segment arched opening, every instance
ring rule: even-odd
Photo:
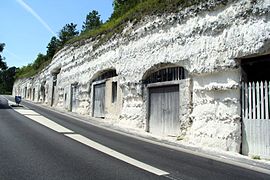
[[[107,116],[111,118],[118,118],[119,113],[121,108],[120,105],[119,98],[121,93],[119,89],[118,76],[115,69],[108,69],[99,72],[94,75],[90,82],[91,82],[91,86],[93,90],[92,93],[92,116],[95,117],[105,118]]]
[[[162,68],[155,71],[151,71],[151,69],[144,78],[146,78],[142,81],[146,84],[161,82],[175,81],[179,80],[184,79],[187,77],[187,71],[182,67],[164,67],[166,68]]]
[[[28,93],[28,97],[27,97],[30,101],[32,97],[32,90],[30,86]]]
[[[41,102],[44,103],[45,101],[46,95],[45,91],[45,87],[46,81],[43,81],[41,84],[40,88]]]
[[[270,81],[269,71],[270,67],[270,55],[265,55],[267,56],[262,56],[253,58],[245,59],[241,60],[242,74],[242,80],[246,82],[263,81]]]
[[[180,128],[180,112],[184,106],[187,109],[190,102],[183,101],[182,94],[189,90],[189,83],[185,80],[188,75],[187,71],[182,67],[171,64],[160,64],[148,70],[145,74],[143,78],[143,82],[147,88],[147,99],[146,97],[147,105],[147,131],[153,134],[163,136],[175,137],[179,134]]]
[[[51,71],[52,77],[52,93],[51,98],[52,96],[51,101],[51,106],[53,106],[56,100],[57,98],[58,100],[57,82],[58,84],[58,76],[61,70],[61,67],[58,67],[56,68]]]
[[[27,99],[27,87],[24,87],[24,99]]]
[[[91,79],[91,82],[101,81],[102,80],[117,76],[116,70],[114,69],[109,69],[101,71],[98,72],[94,75],[93,76]]]
[[[71,89],[70,93],[71,91],[70,100],[71,100],[70,103],[70,111],[72,112],[76,112],[77,109],[79,105],[79,93],[78,82],[74,82],[76,83],[71,84]],[[66,97],[65,98],[66,100]]]
[[[32,94],[33,92],[32,97],[32,101],[35,101],[35,95],[36,91],[35,93],[35,88],[33,88],[33,90]]]

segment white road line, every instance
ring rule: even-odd
[[[101,152],[108,155],[120,160],[137,167],[152,173],[157,175],[160,176],[164,175],[168,175],[169,173],[154,167],[144,163],[132,158],[127,156],[112,149],[100,144],[85,137],[81,135],[77,134],[64,134],[68,137],[88,146]]]
[[[74,133],[73,131],[62,126],[54,122],[43,116],[42,116],[34,111],[30,110],[22,109],[14,109],[14,110],[23,115],[34,121],[39,123],[57,132],[62,133]]]
[[[16,111],[20,113],[20,114],[27,115],[41,115],[36,112],[32,110],[26,109],[13,109]]]
[[[70,138],[101,152],[108,155],[132,165],[139,168],[159,176],[168,175],[169,173],[167,172],[154,167],[127,156],[112,149],[96,142],[89,139],[79,134],[68,134],[70,133],[74,133],[73,131],[62,126],[39,114],[32,110],[22,109],[14,109],[14,110],[23,115],[38,123],[39,123],[55,131],[60,133],[64,133],[65,136]]]
[[[4,97],[8,102],[9,105],[16,105],[16,103],[9,100]]]

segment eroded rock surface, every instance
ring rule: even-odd
[[[188,102],[189,106],[180,107],[180,118],[179,137],[185,141],[193,144],[239,152],[241,141],[240,82],[241,72],[237,59],[252,56],[257,56],[269,53],[270,31],[270,1],[264,0],[250,1],[246,0],[238,1],[216,1],[198,6],[185,9],[176,14],[167,14],[159,17],[151,16],[134,25],[130,22],[123,32],[104,44],[97,47],[98,41],[87,40],[83,43],[76,43],[65,47],[54,56],[52,63],[39,74],[32,78],[20,79],[15,82],[13,94],[20,94],[24,97],[33,100],[33,95],[23,91],[35,88],[34,102],[41,101],[48,105],[52,105],[59,108],[68,109],[69,92],[71,84],[78,83],[78,105],[76,112],[81,114],[90,115],[93,107],[91,96],[91,82],[102,71],[108,69],[116,69],[118,76],[118,82],[122,92],[121,111],[116,121],[134,128],[147,129],[147,100],[142,80],[151,68],[157,68],[167,64],[172,64],[183,67],[188,71],[188,81],[182,84],[184,91],[180,91],[180,102]],[[56,93],[55,100],[51,102],[52,92],[52,75],[57,69],[61,71],[57,76],[57,85],[54,93]],[[44,82],[45,94],[44,98],[39,92]]]

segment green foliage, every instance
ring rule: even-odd
[[[9,68],[5,70],[0,71],[0,94],[12,94],[12,90],[15,79],[16,68],[14,67],[10,67],[12,68]]]
[[[31,77],[37,74],[48,65],[50,64],[51,60],[51,58],[47,56],[49,55],[44,55],[40,53],[37,57],[35,61],[31,64],[26,65],[28,66],[24,66],[22,67],[17,69],[15,78],[26,78]]]
[[[261,160],[260,156],[256,155],[254,155],[253,154],[252,159],[258,160]]]
[[[149,15],[160,15],[165,13],[178,12],[182,9],[190,6],[198,4],[202,2],[206,2],[208,0],[190,0],[192,1],[186,0],[114,0],[113,7],[114,5],[114,11],[112,15],[108,21],[102,25],[97,29],[83,33],[67,42],[68,45],[72,43],[90,38],[94,38],[94,39],[98,37],[99,41],[96,47],[97,47],[109,40],[114,34],[117,34],[122,32],[128,22],[135,22],[135,23],[139,21],[143,18]]]
[[[113,3],[114,10],[112,14],[110,19],[113,19],[121,17],[123,15],[138,4],[139,3],[140,3],[144,0],[114,0]]]
[[[36,59],[32,65],[34,69],[35,70],[41,69],[40,68],[42,65],[43,64],[48,60],[47,56],[40,53],[39,53]]]
[[[183,136],[177,136],[177,141],[181,141],[185,139],[184,138]]]
[[[71,23],[70,24],[66,24],[60,31],[59,34],[59,38],[60,46],[64,46],[66,42],[79,34],[80,33],[76,30],[76,26],[78,25]]]
[[[0,55],[0,94],[11,94],[13,86],[15,73],[16,72],[16,68],[14,67],[8,68],[5,62],[4,63],[4,58]],[[0,53],[4,50],[5,43],[0,43]]]
[[[16,79],[19,78],[23,78],[30,77],[34,75],[35,75],[35,71],[32,67],[32,64],[28,64],[28,65],[22,67],[17,70],[15,77]]]
[[[94,10],[93,11],[89,13],[86,17],[86,19],[84,23],[83,21],[82,32],[83,32],[95,29],[101,26],[102,24],[102,19],[101,21],[100,16],[98,12],[99,11]]]
[[[57,37],[53,36],[47,46],[47,57],[52,59],[58,48],[59,48],[60,44],[59,39],[58,41]]]
[[[4,49],[5,44],[4,43],[0,43],[0,54]]]
[[[6,62],[4,62],[4,57],[1,56],[1,54],[0,55],[0,70],[6,70],[7,68]],[[5,44],[4,43],[0,43],[0,53],[3,53],[2,52],[4,49]]]

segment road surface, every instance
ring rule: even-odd
[[[0,179],[7,180],[37,180],[41,179],[56,180],[81,180],[88,179],[98,180],[103,179],[114,180],[129,180],[127,179],[141,180],[176,179],[174,180],[205,179],[212,179],[216,180],[229,179],[242,179],[246,180],[253,179],[270,179],[270,175],[261,173],[209,159],[150,143],[114,132],[106,130],[61,114],[57,113],[46,108],[25,102],[23,103],[24,107],[10,107],[7,100],[2,96],[0,96]]]

